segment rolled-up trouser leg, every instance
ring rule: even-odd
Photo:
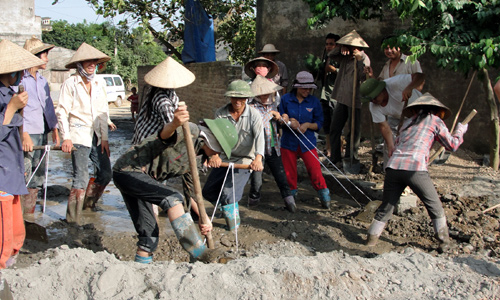
[[[90,160],[91,160],[94,167],[95,183],[100,185],[106,187],[111,180],[112,176],[112,173],[110,160],[105,150],[104,153],[101,148],[101,145],[97,145],[98,139],[96,134],[94,134],[92,146],[91,151],[89,155]]]
[[[146,174],[138,172],[119,172],[115,171],[113,174],[114,185],[120,190],[139,238],[137,245],[139,248],[147,252],[153,252],[156,250],[158,243],[159,230],[154,213],[153,204],[157,205],[165,211],[174,206],[183,203],[183,195],[179,192],[155,180]]]

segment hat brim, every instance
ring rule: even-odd
[[[380,80],[374,90],[369,94],[361,97],[361,101],[362,103],[366,103],[370,102],[375,98],[383,91],[386,86],[386,82],[382,80]]]
[[[0,56],[0,74],[7,74],[19,71],[46,64],[46,62],[40,59],[34,55],[30,52],[8,40],[2,40],[0,43],[0,53],[2,53],[2,56]]]
[[[273,61],[265,58],[263,57],[259,57],[251,60],[246,64],[245,65],[244,70],[246,75],[251,78],[255,78],[257,74],[252,70],[254,64],[259,61],[265,62],[270,64],[271,68],[266,76],[266,78],[273,78],[279,72],[279,68],[277,64]]]
[[[303,84],[297,83],[293,85],[293,88],[302,88],[307,89],[311,88],[313,89],[317,89],[317,85],[315,84]]]
[[[225,119],[216,119],[222,121],[218,121],[210,119],[204,119],[204,121],[207,125],[210,130],[217,140],[224,152],[229,160],[231,156],[231,150],[235,145],[237,141],[237,134],[236,130],[229,120]],[[223,122],[227,123],[227,128],[226,128],[228,132],[223,132],[217,122]],[[236,135],[234,143],[231,143],[228,139],[228,135]],[[232,129],[232,131],[228,129]]]
[[[403,115],[407,117],[411,117],[412,115],[412,111],[414,110],[418,110],[419,108],[428,107],[433,107],[437,109],[441,109],[445,111],[445,116],[441,119],[445,120],[449,117],[451,116],[451,110],[446,106],[429,93],[425,93],[425,94],[421,96],[415,100],[405,108],[403,110]]]
[[[44,44],[44,45],[31,50],[30,52],[35,55],[36,55],[45,51],[48,51],[54,48],[55,46],[56,45],[48,44]]]

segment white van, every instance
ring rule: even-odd
[[[113,74],[95,74],[100,78],[101,78],[105,81],[106,85],[107,98],[108,102],[112,102],[118,107],[122,106],[122,102],[125,98],[125,87],[121,76]]]

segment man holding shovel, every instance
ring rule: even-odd
[[[225,94],[226,97],[230,98],[230,103],[218,109],[215,114],[216,118],[228,119],[235,127],[238,134],[238,139],[237,143],[233,149],[230,157],[224,153],[220,156],[217,154],[211,156],[209,162],[209,166],[214,168],[210,173],[203,188],[203,197],[214,204],[217,202],[219,194],[221,207],[228,229],[232,231],[237,229],[240,224],[239,209],[238,202],[241,200],[244,188],[250,176],[251,171],[263,171],[263,160],[265,149],[265,144],[262,117],[256,109],[246,104],[247,100],[253,96],[250,85],[242,80],[235,80],[230,83]],[[249,165],[250,169],[234,169],[234,176],[226,176],[228,167],[221,167],[222,160],[232,163]]]
[[[126,204],[139,238],[135,261],[142,263],[150,263],[153,259],[153,253],[158,245],[159,230],[152,204],[157,205],[166,212],[171,223],[172,227],[182,246],[190,255],[192,259],[208,262],[212,260],[213,249],[207,249],[199,232],[194,223],[190,214],[184,212],[183,199],[195,199],[193,184],[193,177],[190,171],[190,166],[186,142],[181,125],[189,120],[189,115],[186,106],[180,106],[174,113],[172,122],[165,124],[161,130],[156,135],[152,135],[132,147],[118,159],[113,168],[113,177],[114,183],[121,193]],[[211,120],[205,119],[206,126],[190,124],[190,131],[192,135],[195,153],[202,156],[202,161],[198,160],[198,167],[211,156],[224,152],[226,156],[231,157],[231,150],[237,141],[237,131],[229,121],[223,119]],[[184,189],[184,196],[178,191],[162,183],[166,179],[182,176]],[[199,225],[201,234],[205,235],[212,230],[212,224],[203,224],[200,217]],[[199,213],[197,203],[191,200],[194,212]]]
[[[399,75],[382,80],[371,78],[362,83],[360,89],[363,103],[370,103],[369,107],[372,117],[374,123],[378,124],[384,140],[384,170],[390,156],[394,150],[394,140],[396,136],[401,117],[402,111],[406,103],[411,103],[422,95],[421,90],[425,81],[425,77],[423,73],[408,74]]]
[[[342,160],[341,151],[342,146],[341,141],[342,131],[347,121],[348,127],[346,135],[347,143],[346,148],[345,159],[352,165],[359,165],[358,150],[360,142],[361,132],[361,103],[359,93],[359,87],[365,76],[363,73],[364,67],[370,65],[370,58],[364,53],[363,48],[368,48],[368,45],[355,30],[354,30],[336,42],[342,46],[334,48],[329,54],[330,60],[338,62],[340,66],[331,96],[338,101],[333,111],[330,130],[331,158],[332,163],[336,164]]]

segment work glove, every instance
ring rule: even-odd
[[[465,134],[468,128],[468,124],[465,124],[465,125],[459,122],[457,125],[456,130],[457,133],[461,133],[462,135]]]

